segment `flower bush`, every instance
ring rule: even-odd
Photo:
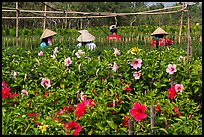
[[[43,56],[38,56],[39,51],[23,51],[21,47],[11,53],[9,49],[4,49],[2,53],[2,79],[5,83],[2,83],[2,134],[57,135],[75,134],[84,135],[107,135],[111,134],[124,135],[128,135],[128,129],[127,127],[129,119],[133,120],[134,134],[139,135],[149,135],[151,131],[150,124],[150,105],[155,106],[155,124],[153,129],[155,133],[159,135],[170,134],[202,134],[202,122],[200,122],[202,115],[200,112],[201,107],[201,103],[196,99],[202,95],[202,83],[201,78],[202,69],[201,65],[202,59],[191,58],[191,62],[189,65],[184,61],[179,63],[178,58],[181,56],[185,56],[185,52],[172,47],[168,50],[164,48],[156,50],[149,50],[143,49],[136,54],[132,54],[124,48],[120,46],[116,47],[120,52],[120,56],[116,56],[115,49],[112,48],[99,51],[97,47],[93,52],[85,48],[71,50],[65,47],[59,48],[55,55],[55,59],[51,57],[55,48],[54,44],[43,51]],[[175,69],[166,69],[169,64],[176,64],[176,73],[169,74],[169,72],[175,72]],[[13,71],[18,72],[18,76],[14,78],[10,75]],[[173,74],[173,86],[169,79]],[[82,56],[76,55],[79,49]],[[23,90],[23,96],[17,96]],[[188,66],[190,73],[186,72]],[[9,96],[13,94],[13,99]]]

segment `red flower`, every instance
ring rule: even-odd
[[[147,117],[147,114],[145,114],[146,107],[144,105],[140,105],[137,101],[136,103],[134,103],[133,107],[130,111],[130,115],[137,121],[139,121]]]
[[[161,109],[159,105],[157,105],[156,107],[155,105],[155,110],[156,112],[160,112],[161,110]]]
[[[122,126],[128,128],[128,121],[129,119],[127,115],[123,118],[124,122],[122,122]]]
[[[77,103],[77,107],[75,113],[77,117],[78,118],[79,118],[84,114],[86,110],[86,106],[91,107],[95,105],[95,104],[92,99],[87,99],[89,100],[84,100],[84,101],[78,104]]]
[[[71,122],[64,124],[63,128],[64,128],[68,135],[69,133],[70,135],[70,130],[74,128],[75,129],[73,133],[71,134],[74,135],[79,135],[79,133],[81,130],[81,126],[75,121],[71,121]]]
[[[15,91],[13,94],[14,98],[15,96],[18,97],[18,95]]]
[[[130,85],[126,85],[125,89],[123,91],[129,92],[127,91],[132,91],[132,88],[131,90]]]
[[[48,92],[45,92],[44,95],[45,98],[48,98],[49,95]]]
[[[84,103],[83,102],[78,104],[77,103],[77,107],[75,113],[77,117],[78,118],[79,118],[85,113],[86,109]]]
[[[35,115],[31,112],[27,115],[31,117],[32,116],[33,116]]]
[[[34,117],[39,116],[39,113],[35,113],[37,114],[31,112],[27,115],[31,117],[33,116]]]
[[[174,106],[174,111],[177,115],[182,116],[182,114],[181,114],[176,106]]]
[[[53,102],[54,104],[55,106],[57,104],[57,100],[55,98]]]
[[[63,111],[68,111],[69,109],[69,108],[65,106],[65,107],[62,108]]]
[[[85,106],[91,107],[95,105],[95,104],[92,99],[87,99],[89,100],[85,100],[81,103],[84,103]]]
[[[2,86],[2,99],[8,98],[13,95],[11,93],[10,91],[10,88],[5,87],[4,89]]]
[[[168,97],[168,98],[173,99],[176,94],[175,86],[172,86],[171,89],[168,89],[168,94],[169,92]]]
[[[64,111],[63,110],[59,110],[57,113],[57,115],[64,114]]]
[[[54,120],[60,122],[60,118],[58,118],[55,116],[54,115]]]
[[[34,122],[36,126],[39,126],[40,125],[39,122]]]
[[[103,83],[105,79],[103,78],[105,77],[101,77],[101,82]]]
[[[191,113],[188,117],[189,120],[192,116],[192,115]]]
[[[116,113],[116,111],[111,111],[111,112],[114,116]]]
[[[119,105],[120,104],[123,102],[121,98],[119,101]]]
[[[38,115],[39,117],[39,113],[35,113],[37,114],[32,114],[37,117]]]

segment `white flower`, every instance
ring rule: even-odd
[[[79,51],[74,54],[78,57],[76,58],[79,58],[86,53],[81,50],[77,50]]]
[[[119,50],[116,48],[114,48],[114,55],[117,56],[115,55],[120,55],[121,54]]]
[[[53,55],[57,54],[59,51],[58,52],[58,47],[55,47],[55,51],[54,49]]]
[[[22,97],[26,95],[28,96],[28,92],[27,91],[23,89],[23,90],[21,91]]]
[[[54,60],[56,57],[54,54],[50,56],[53,58]]]

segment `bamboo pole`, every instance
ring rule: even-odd
[[[181,43],[182,37],[182,31],[183,25],[183,21],[184,11],[183,13],[184,7],[184,2],[183,1],[182,5],[183,3],[182,8],[181,14],[182,12],[181,19],[180,29],[179,36],[179,45]]]
[[[19,25],[18,27],[19,21],[18,19],[19,13],[18,9],[19,11],[18,6],[18,2],[16,2],[16,47],[18,47],[18,29]]]
[[[46,14],[47,6],[47,2],[45,2],[44,12],[45,10],[44,15],[44,19],[43,30],[45,30],[46,26]]]
[[[188,27],[188,32],[187,36],[188,34],[187,48],[187,64],[190,62],[190,56],[189,58],[190,50],[190,25],[189,12],[189,6],[187,5],[188,12],[187,13]],[[187,72],[189,75],[189,69],[188,64],[187,67]]]

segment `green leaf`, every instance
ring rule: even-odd
[[[99,123],[97,123],[96,126],[101,130],[103,130],[103,128],[101,124]]]
[[[163,128],[159,128],[159,130],[164,132],[164,133],[168,134],[168,131],[167,130]]]
[[[109,126],[113,129],[116,129],[117,125],[112,121],[108,121],[107,119],[106,123],[107,122]]]

